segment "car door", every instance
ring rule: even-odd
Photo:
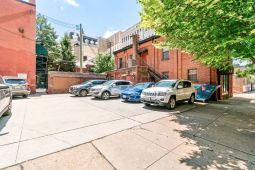
[[[111,95],[115,96],[118,95],[120,90],[119,91],[120,85],[122,83],[118,82],[114,82],[116,83],[113,83],[110,89],[111,93]]]
[[[185,96],[185,99],[189,99],[191,97],[192,91],[192,87],[191,82],[187,81],[184,81]]]
[[[6,85],[6,83],[5,85],[3,80],[0,76],[0,112],[2,112],[8,105],[10,101],[10,97],[9,86]]]
[[[183,81],[179,81],[176,87],[176,97],[177,101],[182,100],[186,99],[185,98],[185,94],[184,83]]]

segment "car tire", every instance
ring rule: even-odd
[[[88,94],[87,90],[82,90],[79,92],[79,96],[82,97],[86,97]]]
[[[152,104],[145,103],[145,106],[150,107],[151,105]]]
[[[195,94],[192,94],[188,102],[190,104],[194,104],[195,100]]]
[[[21,97],[25,98],[28,98],[28,95],[24,95]]]
[[[176,105],[176,98],[173,96],[171,96],[169,100],[169,101],[166,106],[167,108],[167,109],[171,110],[175,109]]]
[[[10,103],[8,107],[8,109],[3,115],[3,116],[7,116],[11,115],[12,103]]]
[[[106,91],[102,93],[101,98],[104,100],[108,100],[110,97],[110,93],[107,91]]]

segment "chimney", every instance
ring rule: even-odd
[[[135,59],[138,66],[139,64],[140,66],[140,62],[138,54],[138,46],[139,36],[137,34],[133,34],[135,35],[132,35],[133,47],[133,59]]]

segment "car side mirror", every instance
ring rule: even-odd
[[[112,87],[116,87],[117,85],[116,84],[112,84]]]
[[[179,89],[183,89],[183,86],[182,85],[178,85],[177,89],[178,88]]]

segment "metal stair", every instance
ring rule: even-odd
[[[143,64],[148,67],[148,71],[149,75],[153,78],[151,79],[154,79],[155,82],[157,82],[165,78],[164,75],[163,75],[155,70],[154,68],[149,65],[143,60],[142,59]]]

